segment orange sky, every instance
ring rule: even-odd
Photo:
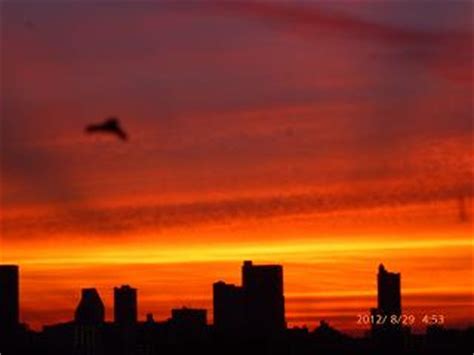
[[[71,319],[82,287],[98,287],[112,316],[112,287],[127,283],[139,288],[140,318],[152,311],[157,319],[167,318],[171,308],[183,305],[211,308],[211,284],[219,279],[239,283],[240,265],[244,260],[284,264],[288,324],[315,326],[322,318],[346,332],[365,328],[356,324],[357,315],[375,306],[376,272],[380,261],[390,270],[402,273],[403,312],[443,314],[451,327],[472,324],[472,171],[472,20],[467,4],[434,4],[429,10],[421,3],[348,3],[343,5],[264,2],[174,6],[169,3],[131,4],[66,3],[45,5],[2,3],[2,36],[1,217],[0,261],[21,264],[22,320],[34,327]],[[82,127],[110,115],[119,115],[132,140],[126,145],[109,137],[85,137]]]

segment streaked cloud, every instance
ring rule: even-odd
[[[2,4],[2,52],[1,203],[2,260],[22,264],[23,319],[35,325],[69,319],[81,287],[98,286],[110,307],[112,287],[128,281],[140,288],[143,310],[152,310],[160,319],[168,316],[170,306],[188,305],[210,307],[210,284],[218,278],[238,282],[239,263],[244,259],[285,263],[290,324],[306,324],[326,318],[342,329],[354,329],[354,312],[364,312],[373,305],[375,266],[383,260],[402,273],[406,311],[445,312],[451,325],[466,325],[465,307],[473,307],[465,281],[472,278],[472,64],[471,4],[461,2],[409,3],[233,2],[159,2],[134,3],[57,1],[53,3],[9,2]],[[118,115],[130,130],[132,142],[119,146],[105,138],[84,137],[83,126],[111,115]],[[58,306],[55,313],[35,301],[40,298]]]

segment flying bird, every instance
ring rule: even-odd
[[[98,124],[94,124],[88,125],[85,129],[86,133],[103,133],[114,134],[119,138],[124,141],[128,140],[128,136],[126,132],[121,128],[118,118],[114,117],[111,117],[106,119],[103,123]]]

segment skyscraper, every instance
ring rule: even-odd
[[[245,261],[242,267],[242,285],[244,294],[245,310],[248,326],[251,331],[256,330],[263,332],[273,332],[282,330],[286,328],[283,285],[283,270],[281,265],[253,265],[252,261]]]
[[[133,288],[128,285],[124,285],[119,288],[118,287],[114,288],[114,322],[123,325],[127,325],[133,324],[137,322],[137,290]]]
[[[281,265],[255,265],[250,261],[245,261],[242,267],[242,287],[220,281],[213,284],[214,325],[217,330],[223,332],[234,332],[256,334],[273,334],[286,329],[283,284],[283,269]]]
[[[12,330],[19,325],[19,267],[16,265],[0,265],[0,333],[5,333]]]
[[[383,264],[380,264],[378,269],[377,282],[377,308],[371,308],[371,314],[374,320],[372,324],[371,333],[376,345],[379,349],[381,353],[392,354],[399,354],[403,352],[403,348],[405,343],[404,338],[403,328],[399,320],[401,315],[401,278],[400,273],[393,273],[386,270]],[[393,315],[397,317],[394,322],[392,320]]]
[[[378,310],[381,314],[390,316],[394,315],[401,316],[401,278],[400,273],[396,273],[388,272],[385,268],[383,264],[380,264],[378,273],[377,277],[378,297]]]
[[[105,318],[105,308],[99,294],[95,288],[87,288],[82,290],[82,296],[80,301],[76,309],[75,314],[75,322],[81,324],[94,325],[99,324],[104,322]]]

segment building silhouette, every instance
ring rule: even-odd
[[[390,316],[392,315],[401,316],[401,277],[400,273],[396,273],[388,272],[385,268],[383,264],[380,263],[377,278],[377,294],[378,300],[377,309],[381,314]]]
[[[213,323],[216,330],[220,332],[234,332],[244,328],[245,321],[245,313],[243,288],[232,284],[228,284],[222,281],[220,281],[213,284]]]
[[[128,285],[122,285],[124,286],[114,288],[114,322],[121,325],[129,325],[137,323],[137,290],[133,288]]]
[[[284,330],[286,326],[285,319],[285,312],[283,286],[283,269],[281,265],[255,265],[250,261],[245,261],[242,267],[242,284],[244,295],[245,310],[248,326],[252,330],[257,330],[265,332],[272,332]]]
[[[395,273],[387,271],[382,263],[378,267],[377,282],[377,307],[371,309],[371,314],[373,318],[371,333],[375,346],[382,352],[386,354],[398,354],[403,352],[405,344],[405,336],[409,330],[402,327],[401,320],[401,277],[400,273]]]
[[[207,322],[207,309],[198,309],[183,307],[178,309],[172,309],[171,312],[172,318],[168,321],[169,327],[169,338],[176,342],[187,340],[201,340],[206,336]]]
[[[16,265],[0,265],[0,333],[5,334],[10,333],[19,326],[19,267]]]
[[[250,261],[244,261],[242,268],[242,287],[220,281],[213,284],[214,323],[217,331],[230,332],[236,330],[244,331],[251,334],[272,334],[282,331],[286,328],[283,281],[283,269],[281,265],[255,265]]]
[[[186,325],[207,326],[207,309],[196,309],[192,308],[182,307],[182,308],[174,309],[170,310],[172,315],[171,320],[174,324],[182,325]]]
[[[95,288],[86,288],[82,290],[82,296],[80,301],[76,309],[74,319],[76,323],[88,325],[95,325],[103,323],[105,319],[105,309],[104,304],[101,299],[98,292]]]

